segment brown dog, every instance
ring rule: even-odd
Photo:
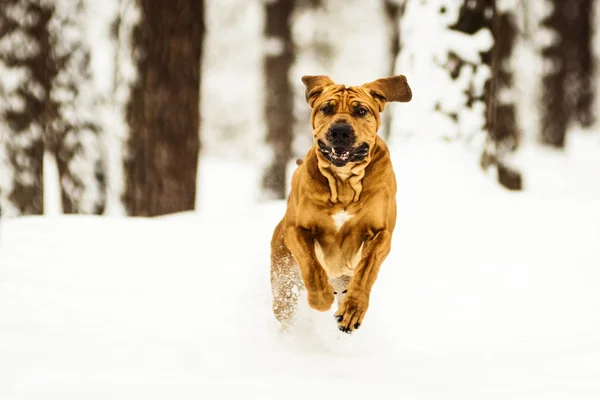
[[[377,277],[380,266],[390,251],[391,239],[396,220],[396,182],[387,146],[377,134],[380,124],[380,113],[390,101],[409,102],[413,95],[405,77],[401,75],[382,79],[359,86],[348,87],[336,84],[327,76],[304,76],[302,80],[306,86],[306,100],[312,109],[311,116],[314,144],[294,173],[285,215],[274,231],[271,244],[271,280],[274,315],[285,327],[292,321],[295,314],[300,288],[305,287],[309,306],[320,311],[330,310],[337,293],[338,310],[335,314],[339,329],[349,333],[360,326],[368,308],[371,289]]]

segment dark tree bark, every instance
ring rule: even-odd
[[[514,17],[509,13],[499,13],[496,7],[495,0],[466,0],[460,10],[459,19],[453,28],[459,31],[472,34],[483,28],[490,29],[494,38],[494,44],[491,50],[482,55],[483,62],[489,66],[492,72],[491,77],[486,84],[484,96],[486,107],[486,126],[489,144],[482,155],[482,167],[487,168],[491,165],[496,165],[499,183],[507,189],[516,190],[522,190],[522,179],[520,173],[507,165],[503,159],[506,154],[517,149],[519,137],[514,103],[508,103],[500,101],[500,92],[510,90],[513,84],[513,77],[509,64],[516,36],[516,28]]]
[[[491,84],[488,95],[490,99],[488,102],[489,106],[488,122],[490,137],[495,142],[499,182],[505,187],[512,190],[522,190],[522,177],[520,172],[507,165],[503,159],[506,154],[515,151],[519,144],[520,131],[517,124],[515,98],[511,98],[508,102],[500,102],[500,92],[504,90],[513,90],[513,73],[509,65],[513,52],[517,29],[513,14],[507,12],[500,14],[495,13],[494,31],[495,43],[493,53],[494,60],[493,65]]]
[[[7,145],[9,160],[14,171],[13,189],[8,197],[21,215],[38,215],[43,214],[44,205],[43,188],[44,121],[47,113],[46,98],[49,91],[52,77],[55,73],[46,61],[50,58],[50,49],[48,24],[53,12],[53,6],[43,2],[34,2],[20,3],[15,0],[0,1],[0,38],[10,43],[12,34],[24,35],[30,42],[35,50],[26,50],[16,51],[22,44],[13,43],[8,51],[0,53],[0,57],[5,65],[12,68],[24,68],[29,74],[26,80],[20,83],[14,94],[22,103],[22,107],[7,106],[2,116],[10,132]],[[27,22],[13,17],[22,12],[31,19]],[[19,7],[19,13],[12,12]]]
[[[492,76],[486,88],[487,120],[488,133],[493,145],[493,155],[497,170],[499,183],[509,190],[522,190],[522,178],[520,173],[507,165],[503,160],[505,155],[516,150],[519,143],[519,130],[516,118],[516,108],[513,98],[507,102],[501,100],[500,92],[513,90],[513,72],[510,66],[517,30],[514,15],[509,12],[499,13],[494,4],[493,9],[492,32],[495,40],[493,48],[489,55],[492,68]]]
[[[541,50],[545,65],[549,65],[544,73],[542,79],[541,126],[541,141],[548,145],[560,148],[564,147],[571,111],[569,96],[565,95],[568,73],[567,69],[568,61],[567,57],[569,52],[566,37],[569,26],[567,16],[564,11],[564,3],[569,3],[562,0],[550,0],[553,10],[549,16],[543,20],[541,25],[551,31],[556,41]]]
[[[138,81],[131,93],[131,100],[127,110],[127,119],[130,127],[129,158],[125,163],[126,187],[124,202],[129,214],[137,216],[153,216],[195,209],[197,167],[200,148],[199,130],[200,72],[204,27],[204,0],[175,0],[171,1],[139,0],[141,11],[141,20],[133,34],[137,58]]]
[[[293,126],[294,121],[293,106],[293,89],[289,79],[289,72],[294,61],[294,47],[291,35],[290,21],[294,7],[294,1],[279,0],[266,3],[265,8],[266,13],[265,36],[267,41],[273,44],[265,56],[264,67],[265,95],[265,116],[267,123],[266,141],[273,153],[272,160],[263,173],[262,186],[265,199],[284,199],[286,184],[286,167],[292,156]]]
[[[560,148],[564,147],[567,131],[571,123],[577,123],[584,127],[590,127],[594,122],[596,117],[594,111],[594,61],[592,53],[593,0],[549,0],[553,7],[553,11],[547,18],[542,21],[542,26],[550,30],[556,38],[555,42],[543,49],[542,54],[545,59],[545,64],[550,66],[542,79],[543,89],[541,106],[542,106],[541,138],[543,143]]]
[[[589,127],[594,124],[596,117],[594,110],[595,74],[593,51],[592,46],[593,30],[594,0],[570,0],[563,3],[565,17],[568,27],[564,33],[567,66],[567,80],[565,90],[568,95],[569,107],[572,111],[572,119],[584,127]]]

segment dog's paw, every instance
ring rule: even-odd
[[[363,294],[356,295],[349,292],[344,298],[340,306],[334,315],[337,320],[339,330],[346,333],[350,333],[359,328],[362,322],[368,308],[368,296]]]
[[[319,291],[308,291],[307,295],[309,306],[314,309],[320,311],[328,311],[331,307],[335,299],[333,286],[327,285],[326,289]]]

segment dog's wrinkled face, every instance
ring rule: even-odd
[[[313,129],[313,139],[323,157],[337,167],[343,167],[350,163],[360,163],[367,158],[374,142],[381,122],[380,115],[388,102],[395,101],[408,102],[412,97],[411,91],[406,79],[403,75],[392,77],[384,78],[359,86],[346,87],[342,85],[335,84],[331,79],[325,76],[304,76],[302,80],[306,86],[306,100],[312,109],[311,122]]]

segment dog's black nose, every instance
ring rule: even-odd
[[[329,129],[329,136],[331,140],[336,141],[349,141],[353,136],[353,130],[350,124],[344,123],[334,123]]]

